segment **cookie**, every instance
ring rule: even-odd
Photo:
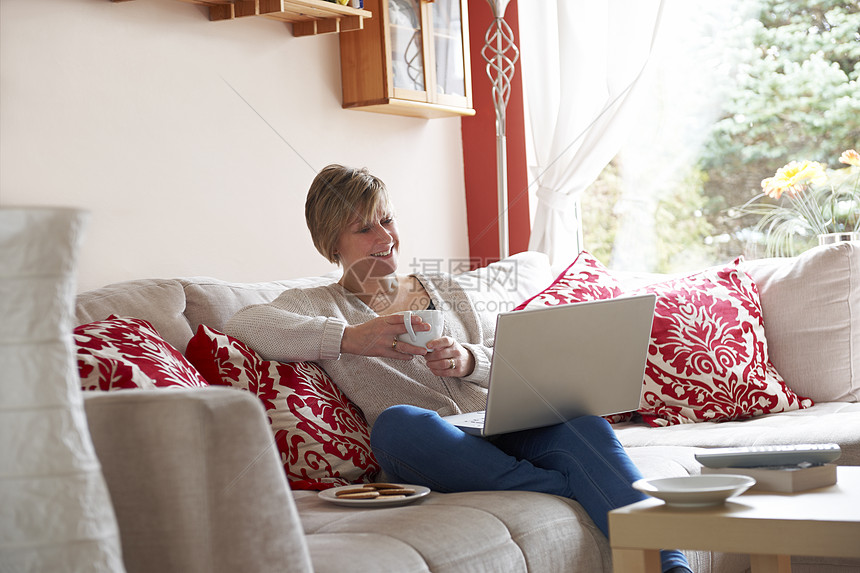
[[[339,492],[335,495],[340,499],[374,499],[380,496],[379,492],[370,490],[366,490],[358,492],[350,493],[341,493]]]
[[[380,482],[382,483],[374,483],[364,484],[364,487],[371,487],[379,490],[390,489],[399,489],[403,486],[397,484],[389,483]]]
[[[346,495],[361,493],[376,493],[376,489],[374,488],[364,486],[348,489],[340,490],[334,494],[338,497],[342,497]]]
[[[401,495],[406,496],[415,494],[417,490],[406,488],[399,488],[395,489],[387,489],[379,490],[380,495],[388,496]]]

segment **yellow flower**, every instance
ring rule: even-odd
[[[855,166],[860,166],[860,153],[853,149],[850,149],[843,152],[839,160],[842,163]]]
[[[780,198],[783,193],[793,196],[802,193],[811,183],[821,183],[826,181],[826,166],[818,162],[804,161],[793,161],[778,170],[773,177],[764,179],[761,183],[762,188],[767,195],[776,199]]]

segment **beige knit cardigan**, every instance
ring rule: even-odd
[[[475,356],[475,368],[469,376],[462,378],[436,377],[427,367],[423,357],[417,356],[408,362],[385,358],[340,354],[341,339],[346,325],[356,325],[377,317],[376,313],[356,296],[337,283],[322,286],[287,290],[270,303],[246,307],[231,318],[225,327],[226,333],[246,343],[266,359],[280,361],[314,361],[324,368],[338,386],[363,412],[371,425],[383,410],[395,404],[411,404],[446,415],[484,409],[496,319],[495,314],[478,312],[465,291],[449,275],[415,273],[416,277],[426,289],[436,309],[444,311],[444,335],[453,337]]]

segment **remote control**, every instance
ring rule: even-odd
[[[735,467],[739,468],[769,466],[790,466],[802,463],[821,464],[832,462],[841,456],[841,449],[838,444],[828,443],[826,444],[802,444],[716,448],[695,454],[695,458],[703,465],[712,468]]]

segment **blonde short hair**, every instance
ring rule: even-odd
[[[322,169],[314,179],[308,192],[305,207],[306,222],[316,249],[331,262],[340,264],[335,250],[340,235],[347,226],[357,220],[367,224],[381,211],[393,214],[390,198],[384,183],[365,168],[351,168],[336,164],[332,164]]]

